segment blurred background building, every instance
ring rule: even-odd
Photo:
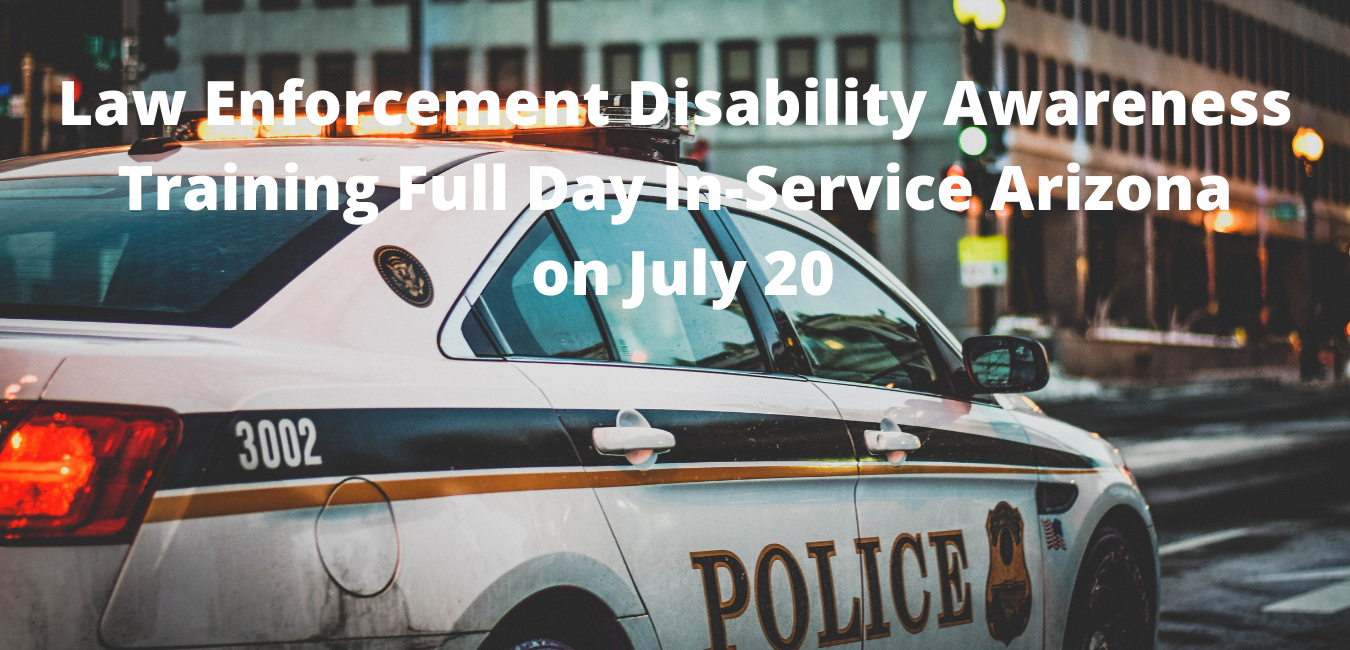
[[[804,91],[807,78],[857,78],[861,87],[930,91],[918,128],[906,141],[892,141],[889,126],[708,127],[701,131],[709,171],[740,177],[755,165],[771,164],[786,176],[884,175],[888,162],[900,163],[899,176],[943,175],[956,162],[972,177],[1021,164],[1035,194],[1037,176],[1062,176],[1071,161],[1091,175],[1187,176],[1198,192],[1200,177],[1219,173],[1231,183],[1230,211],[1069,212],[1059,188],[1051,211],[966,215],[946,211],[860,210],[847,191],[839,192],[827,217],[886,264],[950,325],[968,332],[990,327],[1040,336],[1064,366],[1077,374],[1169,378],[1207,367],[1288,364],[1305,331],[1309,282],[1316,278],[1319,340],[1345,331],[1350,304],[1350,4],[1324,0],[1006,0],[1006,20],[971,49],[974,28],[961,26],[947,0],[772,0],[660,2],[653,0],[133,0],[37,2],[0,0],[0,80],[20,97],[23,54],[31,51],[36,70],[79,75],[85,87],[83,110],[97,106],[96,89],[125,86],[188,91],[187,110],[203,108],[205,80],[234,80],[240,89],[280,90],[286,78],[304,77],[308,90],[481,90],[627,88],[631,80],[689,80],[691,89],[763,91],[763,78],[776,76],[784,88]],[[941,125],[954,82],[972,75],[972,56],[988,57],[992,89],[1077,92],[1097,90],[1178,90],[1192,98],[1198,91],[1288,90],[1292,121],[1285,126],[1121,126],[1103,115],[1098,126],[1013,126],[1000,135],[986,166],[961,154],[957,128]],[[961,286],[956,242],[966,234],[1004,233],[1010,246],[1007,284],[980,292]],[[1313,277],[1308,276],[1299,165],[1289,143],[1300,126],[1316,128],[1325,141],[1314,212]],[[30,131],[30,151],[94,146],[131,135],[56,127],[42,142],[41,128]],[[19,155],[17,119],[6,119],[0,157]],[[541,79],[537,45],[541,18],[546,23],[549,79]],[[138,37],[137,49],[120,47],[128,34]]]

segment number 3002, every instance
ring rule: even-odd
[[[235,437],[241,438],[244,451],[238,455],[242,469],[250,471],[258,468],[260,462],[267,469],[277,469],[283,461],[286,466],[293,468],[302,465],[322,465],[322,457],[313,453],[317,437],[317,430],[310,418],[302,418],[297,422],[287,419],[281,419],[276,424],[269,420],[259,420],[256,429],[249,421],[239,421],[235,426]],[[302,451],[300,438],[306,440]]]

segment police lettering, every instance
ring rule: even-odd
[[[856,596],[840,612],[832,561],[838,550],[832,540],[806,543],[806,555],[815,561],[821,612],[818,646],[825,647],[888,637],[891,633],[881,594],[880,555],[884,547],[878,537],[854,539],[854,550],[862,560],[867,596],[866,610]],[[808,634],[810,611],[809,596],[803,569],[789,548],[773,543],[762,550],[753,568],[753,599],[765,639],[774,650],[798,650]],[[709,650],[735,650],[736,645],[729,642],[726,622],[743,614],[752,598],[750,577],[742,561],[729,550],[690,553],[692,567],[700,572],[709,628]],[[963,581],[962,571],[969,569],[962,530],[928,532],[927,541],[934,555],[940,610],[936,616],[939,628],[972,623],[971,583]],[[907,560],[917,566],[919,578],[929,578],[927,552],[922,534],[899,534],[890,546],[889,575],[894,609],[904,630],[913,635],[926,629],[932,609],[932,593],[907,593],[905,583]],[[791,621],[781,620],[774,608],[774,589],[787,589],[791,606]],[[773,582],[775,564],[780,565],[788,577],[784,584]]]

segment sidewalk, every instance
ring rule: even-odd
[[[1342,472],[1350,458],[1350,384],[1342,382],[1301,383],[1290,373],[1227,374],[1184,385],[1152,386],[1122,384],[1096,386],[1086,391],[1081,381],[1069,391],[1060,386],[1059,395],[1033,396],[1049,414],[1109,437],[1121,450],[1152,507],[1179,507],[1294,480],[1314,480]]]

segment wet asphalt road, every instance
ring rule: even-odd
[[[1344,420],[1344,443],[1269,459],[1258,453],[1244,463],[1140,482],[1146,497],[1153,493],[1153,511],[1162,553],[1158,647],[1162,649],[1350,649],[1350,394],[1344,385],[1330,390],[1255,385],[1223,394],[1146,394],[1046,408],[1053,415],[1103,433],[1124,448],[1127,443],[1191,438],[1202,441],[1226,429],[1273,433]],[[1224,492],[1185,499],[1187,491],[1200,494],[1220,483]]]
[[[1157,514],[1155,521],[1165,555],[1161,557],[1162,577],[1159,649],[1261,648],[1350,649],[1350,480],[1344,472],[1338,476],[1325,475],[1274,488]],[[1339,608],[1339,612],[1319,613],[1315,610]],[[1222,540],[1200,546],[1207,539]]]

